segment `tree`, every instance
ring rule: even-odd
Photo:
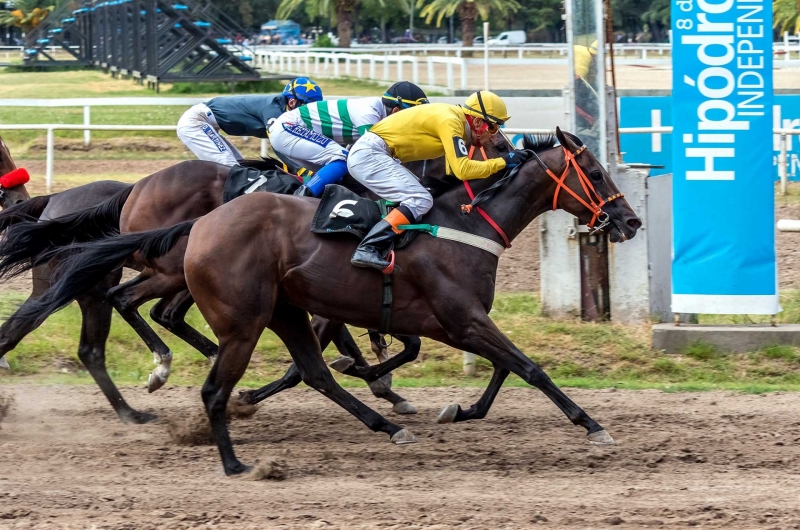
[[[54,0],[15,0],[13,11],[0,11],[0,27],[7,26],[13,26],[19,28],[26,34],[36,27],[55,9]]]
[[[426,23],[430,23],[435,17],[437,27],[441,26],[441,21],[457,12],[461,21],[463,46],[467,47],[472,46],[475,35],[476,22],[479,14],[483,20],[488,19],[491,10],[497,10],[503,13],[517,12],[522,6],[515,0],[417,0],[417,7],[422,7],[421,16],[426,17]]]
[[[648,24],[653,32],[654,40],[658,42],[664,42],[666,39],[666,34],[670,27],[670,0],[655,0],[641,16],[642,21]]]
[[[297,10],[301,7],[304,7],[307,14],[313,18],[320,17],[330,17],[333,13],[335,16],[339,41],[339,47],[346,48],[350,47],[352,35],[354,13],[361,0],[282,0],[278,8],[276,18],[283,19],[290,17]]]
[[[773,13],[774,27],[780,30],[781,33],[788,31],[793,34],[800,32],[800,0],[773,0]]]

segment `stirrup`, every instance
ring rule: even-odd
[[[385,275],[389,275],[393,273],[395,268],[395,253],[392,249],[387,257],[389,260],[389,265],[381,271]]]

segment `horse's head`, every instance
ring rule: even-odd
[[[600,232],[608,233],[611,241],[616,243],[633,238],[642,224],[641,219],[636,215],[607,172],[594,156],[578,138],[557,128],[556,135],[562,148],[566,168],[560,172],[550,169],[563,184],[556,183],[553,200],[554,207],[562,209],[576,216],[580,222]]]
[[[25,186],[29,179],[27,172],[23,169],[18,169],[11,158],[9,151],[2,139],[0,137],[0,208],[6,208],[22,202],[30,198],[30,196]]]

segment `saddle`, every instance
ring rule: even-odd
[[[341,234],[349,234],[361,240],[392,208],[393,204],[382,199],[376,201],[362,197],[342,186],[332,184],[327,185],[320,199],[320,203],[311,224],[311,232],[324,235]],[[395,248],[399,249],[409,245],[420,231],[417,230],[405,230],[395,244]]]
[[[258,169],[254,167],[236,165],[231,168],[223,188],[223,203],[226,203],[240,196],[256,192],[269,192],[281,194],[291,194],[302,185],[302,179],[278,169]]]

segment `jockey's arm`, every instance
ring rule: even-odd
[[[445,153],[446,163],[456,177],[461,180],[470,180],[487,178],[506,167],[506,162],[501,158],[496,158],[485,161],[479,161],[471,160],[468,155],[468,147],[463,139],[465,122],[457,119],[442,120],[439,129],[439,134]]]

